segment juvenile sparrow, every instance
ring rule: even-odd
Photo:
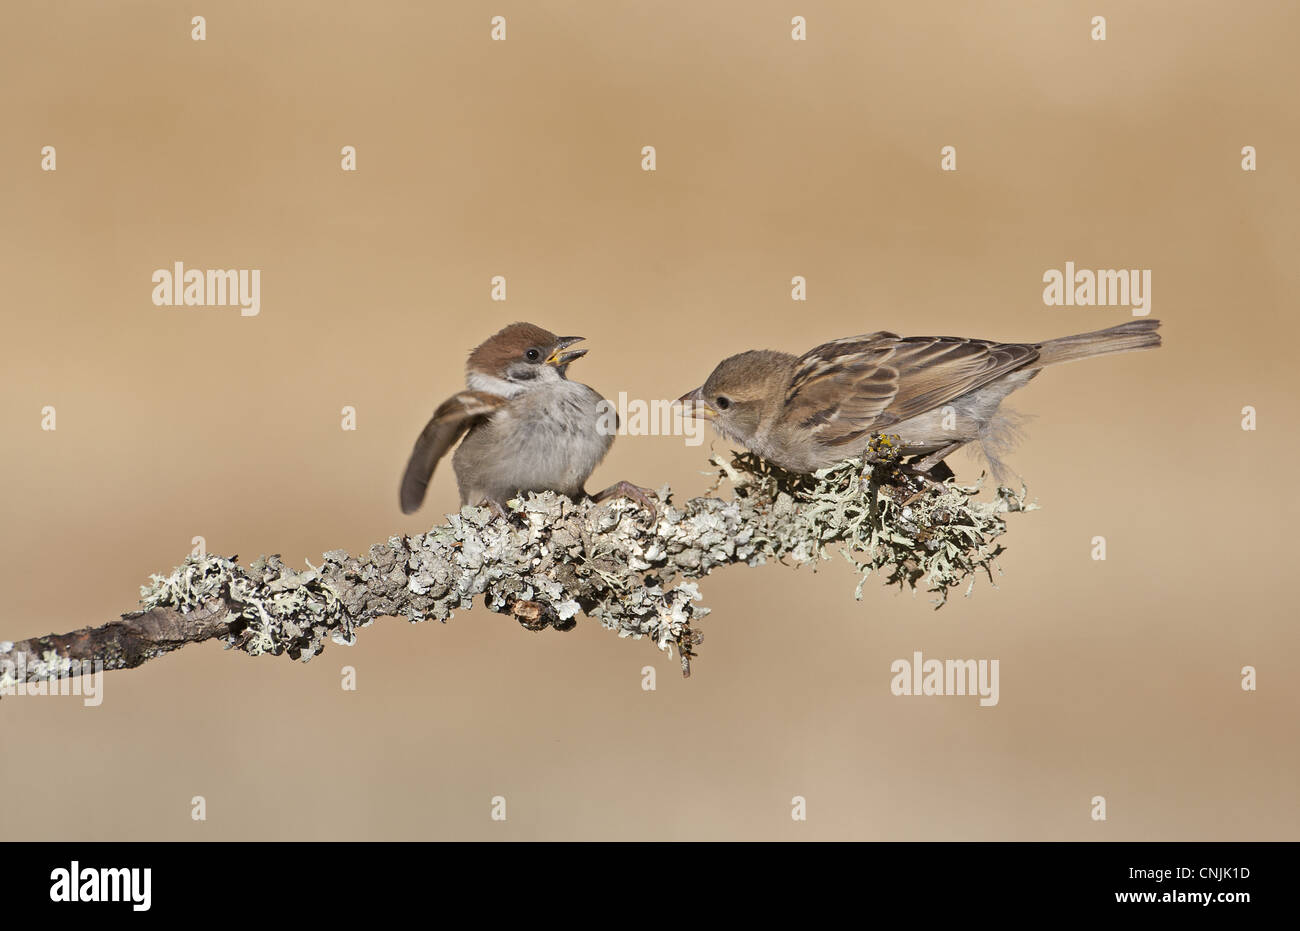
[[[996,478],[1006,471],[998,456],[1014,425],[998,410],[1003,399],[1048,366],[1097,356],[1159,347],[1158,320],[1136,320],[1102,330],[1035,343],[1002,343],[957,337],[903,337],[884,331],[841,339],[815,347],[801,356],[766,350],[744,352],[721,361],[703,385],[680,398],[688,412],[711,420],[717,431],[786,470],[806,474],[862,454],[874,435],[897,435],[901,440],[903,454],[920,457],[911,463],[916,471],[929,472],[965,443],[979,442],[988,457]]]
[[[559,337],[530,323],[511,323],[472,351],[466,366],[468,388],[440,404],[416,441],[400,486],[401,511],[412,514],[421,505],[437,462],[464,436],[452,459],[462,503],[487,503],[501,514],[501,503],[521,492],[551,490],[575,499],[584,495],[584,483],[613,443],[613,431],[601,426],[606,402],[592,387],[566,379],[568,365],[588,352],[568,349],[583,337]],[[596,502],[618,495],[636,500],[654,514],[655,510],[643,489],[622,481],[592,497]]]

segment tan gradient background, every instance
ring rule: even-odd
[[[1052,370],[1015,397],[1014,408],[1037,418],[1014,460],[1044,510],[1013,519],[1001,582],[934,613],[926,600],[870,584],[857,604],[848,567],[731,569],[704,581],[706,640],[690,681],[647,642],[622,641],[588,620],[570,634],[534,634],[478,608],[443,626],[386,619],[308,665],[196,647],[106,680],[102,707],[49,698],[0,701],[5,839],[1294,839],[1300,837],[1295,535],[1297,218],[1297,11],[1292,3],[655,3],[66,3],[8,2],[0,31],[0,277],[3,281],[1,639],[100,624],[135,605],[141,582],[181,561],[198,533],[220,554],[282,553],[291,564],[428,527],[457,502],[451,470],[438,473],[425,511],[403,519],[395,489],[410,444],[433,406],[460,386],[467,349],[511,319],[589,336],[592,353],[571,372],[609,396],[673,397],[698,383],[720,356],[756,346],[790,349],[873,329],[1031,341],[1123,322],[1124,309],[1043,307],[1041,274],[1064,265],[1150,268],[1165,349]],[[263,269],[263,312],[152,306],[150,273],[174,263]],[[934,658],[999,658],[1002,702],[891,696],[889,663],[917,649]],[[700,494],[708,451],[668,437],[622,437],[591,486],[623,478]],[[487,40],[492,14],[508,16],[508,42]],[[939,148],[958,146],[958,172],[939,172]],[[488,300],[494,274],[509,276],[509,302]],[[790,302],[791,276],[808,276],[809,302]],[[1090,16],[1108,15],[1108,41],[1089,40]],[[359,172],[339,171],[344,144],[358,146]],[[791,15],[808,17],[809,41],[790,41]],[[1242,665],[1259,667],[1259,692],[1239,688]],[[358,407],[359,431],[339,430],[342,405]],[[491,796],[508,797],[508,822],[489,820]],[[38,170],[45,144],[58,146],[58,172]],[[207,16],[207,42],[189,40],[192,14]],[[359,691],[340,690],[341,665],[357,667]],[[1105,795],[1110,820],[1093,823],[1088,800]],[[638,167],[645,144],[658,146],[657,174]],[[791,796],[808,798],[808,822],[791,822]],[[1259,171],[1239,170],[1245,144],[1259,148]],[[39,430],[45,404],[58,407],[57,433]],[[1238,426],[1245,404],[1259,408],[1257,433]],[[190,821],[192,796],[207,797],[207,823]],[[1107,536],[1109,560],[1090,559],[1092,536]],[[640,689],[645,664],[658,669],[658,691]]]

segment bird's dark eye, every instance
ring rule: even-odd
[[[725,396],[719,396],[716,398],[715,405],[718,410],[727,410],[731,405],[731,400]]]
[[[525,353],[525,358],[531,362],[536,362],[540,360],[541,356],[541,351],[537,348],[529,348]]]

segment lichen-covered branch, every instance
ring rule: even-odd
[[[883,572],[886,583],[927,589],[941,606],[957,585],[973,586],[978,573],[992,576],[1007,513],[1035,507],[1005,487],[983,498],[976,487],[914,479],[886,457],[862,477],[862,464],[851,461],[811,476],[790,476],[749,454],[711,460],[732,492],[729,498],[699,497],[674,506],[667,487],[660,489],[657,520],[631,502],[577,503],[548,492],[509,502],[504,519],[485,508],[468,507],[423,535],[393,537],[357,556],[338,549],[324,554],[321,564],[293,570],[277,556],[261,557],[246,567],[222,555],[192,556],[168,575],[155,575],[142,589],[141,610],[97,628],[0,645],[0,684],[64,675],[89,660],[106,669],[130,668],[189,643],[215,639],[251,654],[282,654],[305,661],[321,653],[327,638],[350,645],[357,630],[386,615],[445,621],[481,596],[490,610],[511,615],[530,630],[573,628],[581,612],[624,637],[649,638],[663,651],[677,650],[685,675],[702,636],[696,624],[704,614],[696,581],[722,566],[776,561],[814,566],[839,550],[858,576],[856,598],[872,572]]]

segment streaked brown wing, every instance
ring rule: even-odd
[[[1038,352],[1032,345],[1006,344],[952,337],[902,337],[883,331],[841,339],[814,348],[799,359],[786,400],[787,416],[813,432],[817,441],[825,445],[847,445],[904,420],[933,409],[1034,360]]]
[[[897,394],[899,373],[888,363],[899,337],[891,332],[880,332],[841,339],[815,347],[796,360],[794,374],[785,399],[785,417],[813,432],[817,442],[828,445],[844,445],[866,436]]]
[[[888,363],[899,372],[897,394],[883,414],[885,423],[897,423],[931,410],[997,379],[1003,375],[1033,362],[1039,356],[1036,347],[1028,344],[1003,344],[983,340],[949,337],[910,337],[898,341]]]
[[[444,401],[436,410],[415,443],[400,486],[400,502],[403,513],[412,514],[421,505],[437,463],[477,420],[494,412],[507,402],[506,398],[482,391],[463,391]]]

